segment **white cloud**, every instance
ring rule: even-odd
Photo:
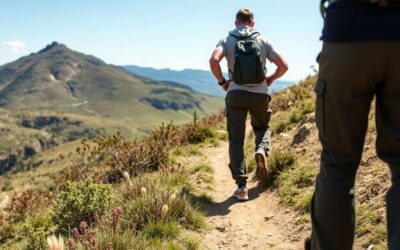
[[[17,40],[13,41],[9,41],[3,42],[3,46],[4,45],[10,48],[12,52],[19,54],[21,53],[22,54],[27,53],[29,52],[26,47],[26,44],[24,42]]]

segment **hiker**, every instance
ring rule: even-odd
[[[254,16],[252,11],[248,9],[240,9],[237,13],[235,22],[236,28],[229,33],[228,37],[220,40],[212,54],[210,61],[211,71],[216,78],[219,84],[227,93],[225,100],[226,106],[227,127],[229,136],[229,152],[230,162],[229,167],[238,187],[233,196],[242,201],[248,200],[248,191],[246,187],[247,181],[247,174],[246,165],[244,157],[244,147],[246,120],[248,111],[251,117],[251,123],[255,136],[255,156],[257,165],[256,174],[258,178],[264,180],[268,178],[268,169],[266,159],[270,150],[271,138],[271,133],[269,127],[271,112],[268,108],[271,98],[268,94],[268,87],[277,79],[284,75],[288,68],[287,64],[283,58],[277,52],[268,40],[262,36],[254,27]],[[227,59],[229,74],[229,79],[225,79],[221,71],[220,62],[224,57]],[[267,77],[266,72],[266,60],[273,62],[277,67],[275,73]]]
[[[320,68],[315,90],[317,98],[316,103],[316,121],[322,146],[320,173],[317,177],[315,191],[312,203],[312,235],[306,242],[306,249],[341,250],[350,250],[353,246],[355,232],[354,185],[356,174],[362,155],[371,103],[374,97],[376,101],[376,126],[377,138],[376,145],[378,157],[390,165],[392,184],[386,195],[388,244],[389,249],[400,249],[400,54],[400,1],[387,0],[383,1],[357,0],[324,0],[321,4],[325,19],[322,37],[324,44],[319,58]]]

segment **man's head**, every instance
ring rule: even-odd
[[[255,26],[254,25],[254,16],[253,12],[249,9],[241,9],[237,12],[236,17],[236,19],[235,23],[236,27],[242,26],[245,25],[251,27]]]

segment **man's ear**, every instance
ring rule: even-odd
[[[249,26],[252,28],[254,27],[255,23],[256,22],[251,22]]]
[[[238,21],[235,21],[235,26],[238,27],[240,26]]]

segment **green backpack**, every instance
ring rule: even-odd
[[[240,85],[253,84],[259,84],[265,81],[266,74],[266,70],[263,65],[261,59],[260,46],[256,39],[260,34],[257,32],[249,36],[238,36],[231,34],[237,40],[235,50],[235,61],[234,68],[232,73],[234,82]]]

